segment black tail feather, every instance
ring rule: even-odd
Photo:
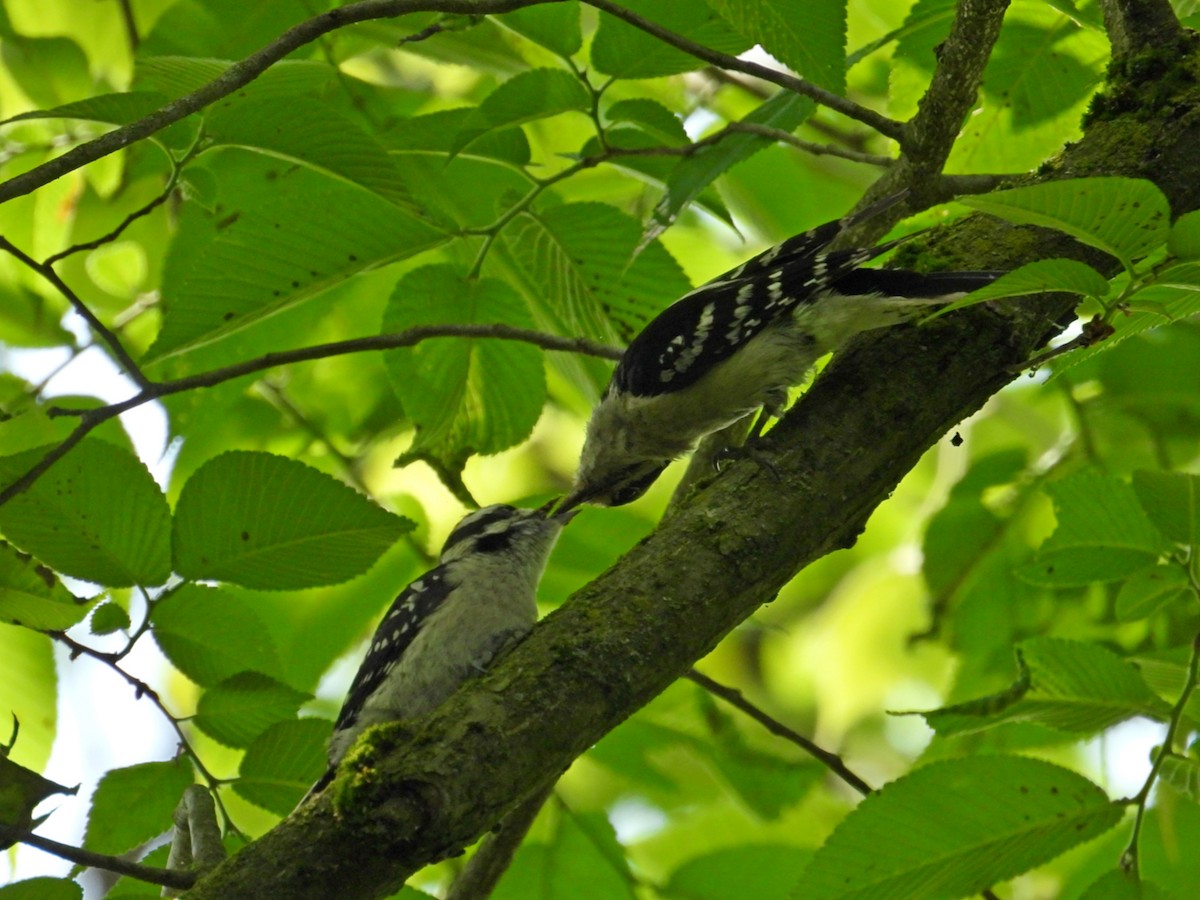
[[[895,297],[933,298],[949,294],[970,292],[991,283],[1004,273],[997,271],[940,272],[926,274],[902,269],[855,269],[836,281],[834,287],[837,292],[844,295],[882,294]]]

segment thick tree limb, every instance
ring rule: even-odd
[[[875,240],[907,214],[950,198],[949,183],[942,172],[966,117],[974,105],[982,75],[999,33],[1010,0],[963,0],[957,5],[950,33],[937,50],[938,62],[931,83],[919,103],[916,115],[904,125],[900,157],[873,186],[860,202],[860,209],[902,190],[910,192],[906,202],[864,222],[845,233],[838,242],[843,246]],[[967,184],[980,187],[996,176],[955,176],[971,179]]]
[[[1114,59],[1118,59],[1143,51],[1170,51],[1184,34],[1169,0],[1099,0]]]

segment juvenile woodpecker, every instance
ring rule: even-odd
[[[564,511],[584,502],[615,507],[639,498],[672,460],[692,451],[700,439],[761,409],[776,416],[786,404],[788,388],[801,382],[815,361],[861,332],[899,324],[993,281],[1001,273],[977,271],[924,274],[906,270],[862,268],[863,264],[900,243],[894,240],[874,247],[830,250],[828,245],[848,226],[899,200],[899,194],[856,215],[829,222],[782,242],[682,297],[648,323],[626,348],[598,405],[593,409],[573,488],[559,508]]]
[[[438,565],[414,581],[397,596],[376,631],[336,721],[328,747],[329,768],[309,793],[317,792],[331,780],[334,770],[358,735],[370,725],[420,715],[443,703],[466,679],[484,670],[503,648],[530,630],[537,619],[536,590],[552,548],[565,524],[574,516],[570,511],[548,515],[550,504],[535,511],[497,504],[470,513],[457,524],[442,548]]]

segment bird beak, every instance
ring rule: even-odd
[[[565,498],[554,498],[537,509],[545,517],[561,520],[563,525],[569,523],[580,510],[574,508],[575,504],[567,505],[571,498],[569,496]]]

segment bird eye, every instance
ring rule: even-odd
[[[476,552],[486,553],[490,553],[507,550],[512,543],[512,532],[508,530],[484,535],[478,538],[475,543],[474,548]]]
[[[623,473],[617,484],[608,494],[609,506],[618,506],[627,504],[634,501],[644,494],[667,466],[667,462],[660,463],[651,463],[652,468],[646,471],[647,463],[641,463],[631,467]]]

